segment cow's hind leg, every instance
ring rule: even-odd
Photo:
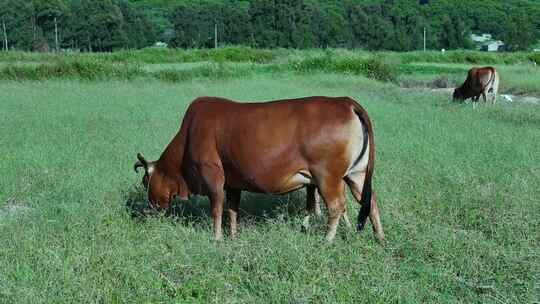
[[[385,237],[380,219],[380,216],[375,192],[372,190],[371,205],[369,216],[376,238],[379,243],[384,243]],[[350,188],[353,195],[355,199],[358,203],[362,204],[361,198],[362,194],[362,190],[364,182],[365,172],[359,172],[348,175],[345,180]]]
[[[306,204],[307,206],[306,211],[307,209],[307,214],[304,218],[302,226],[304,230],[309,229],[310,225],[310,219],[313,214],[317,216],[321,216],[320,201],[321,199],[319,195],[315,185],[307,185],[307,192],[306,196],[307,200]],[[352,227],[351,223],[347,214],[346,206],[345,204],[345,209],[343,213],[341,218],[349,230]]]
[[[226,194],[228,209],[229,214],[230,232],[231,238],[236,238],[237,234],[237,221],[240,201],[241,199],[241,190],[233,189],[227,189]]]
[[[219,241],[223,239],[222,224],[222,216],[223,212],[224,198],[225,194],[223,190],[219,191],[219,190],[213,192],[209,195],[211,202],[212,213],[214,230],[214,240]]]
[[[495,104],[496,104],[497,97],[499,85],[499,76],[496,72],[495,77],[495,78],[492,84],[492,90],[493,96],[492,103]]]
[[[328,179],[322,181],[319,187],[320,193],[324,201],[325,201],[328,212],[328,230],[326,236],[326,240],[331,243],[335,237],[340,218],[345,210],[344,182],[341,178],[337,178],[333,179],[328,178]]]
[[[492,95],[491,98],[492,96],[491,100],[491,104],[495,105],[496,104],[497,94],[498,93],[497,90],[498,83],[496,87],[495,84],[493,84],[490,90]]]
[[[318,192],[315,187],[314,192],[314,211],[316,216],[320,216],[321,214],[321,209],[320,204],[321,198]]]

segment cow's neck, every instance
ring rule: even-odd
[[[164,177],[171,180],[178,188],[178,194],[183,198],[188,196],[187,188],[184,179],[182,175],[182,162],[184,153],[184,142],[178,133],[169,144],[164,151],[160,157],[157,162],[159,169],[162,173]]]

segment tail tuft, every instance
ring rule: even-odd
[[[365,225],[371,209],[371,203],[372,191],[371,180],[368,180],[364,185],[362,192],[361,203],[361,208],[358,215],[357,222],[357,228],[358,232],[362,231]]]

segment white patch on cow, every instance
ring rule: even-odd
[[[154,165],[148,165],[148,167],[147,172],[149,176],[154,172]]]
[[[357,118],[353,123],[350,130],[350,136],[351,140],[349,144],[349,148],[350,154],[349,159],[350,163],[349,167],[346,172],[345,176],[349,175],[355,172],[364,171],[366,170],[369,158],[369,152],[370,146],[368,141],[366,149],[359,162],[355,164],[355,163],[361,155],[364,142],[364,140],[368,140],[368,138],[364,138],[364,134],[362,122]]]
[[[491,84],[491,90],[493,95],[492,99],[492,103],[495,104],[496,102],[498,91],[499,87],[500,77],[497,71],[495,70],[494,69],[495,73],[494,78]]]
[[[295,174],[289,179],[288,183],[292,185],[301,185],[314,184],[314,182],[310,173],[306,171],[302,170]]]
[[[366,171],[369,159],[369,155],[370,147],[369,142],[368,142],[365,153],[364,154],[359,162],[353,167],[352,167],[348,170],[346,175],[349,175],[360,172],[364,172]]]

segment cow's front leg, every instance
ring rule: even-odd
[[[224,184],[224,173],[222,168],[216,165],[210,164],[202,164],[199,168],[205,184],[206,191],[211,202],[212,213],[214,229],[214,239],[218,241],[223,240],[222,223],[222,217],[225,197]]]

